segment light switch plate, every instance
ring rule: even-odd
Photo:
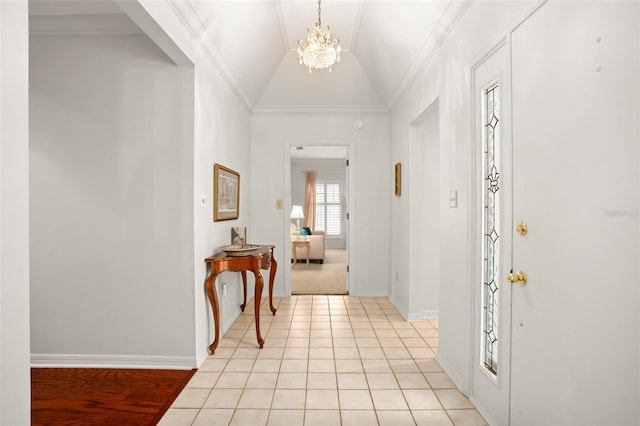
[[[200,197],[200,206],[201,208],[205,208],[207,205],[208,200],[206,194],[201,194]]]
[[[452,208],[457,208],[458,204],[458,191],[456,190],[452,191],[450,191],[449,196],[449,207]]]

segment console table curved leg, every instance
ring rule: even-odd
[[[263,278],[259,268],[257,270],[253,270],[255,277],[255,284],[254,307],[257,340],[260,348],[263,348],[264,340],[261,335],[260,328],[260,311],[261,299],[263,288]]]
[[[246,271],[242,270],[241,273],[243,285],[243,290],[244,300],[241,306],[241,311],[244,312],[246,306],[247,300],[247,280]]]
[[[210,304],[212,308],[213,313],[214,325],[214,339],[213,343],[209,347],[209,352],[212,356],[214,354],[219,342],[219,313],[217,291],[215,283],[215,279],[218,274],[211,273],[206,281],[206,289]]]
[[[273,304],[273,291],[274,281],[277,269],[277,262],[272,252],[270,271],[269,286],[269,297],[270,309],[273,315],[275,315],[276,311],[276,309]]]

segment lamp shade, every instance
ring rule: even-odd
[[[293,205],[292,207],[290,219],[304,219],[304,215],[303,210],[301,205]]]

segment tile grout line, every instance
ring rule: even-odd
[[[410,360],[426,383],[428,387],[418,389],[428,389],[433,392],[442,410],[453,423],[450,410],[445,408],[441,397],[434,391],[447,388],[434,388],[431,382],[427,377],[427,373],[435,373],[439,371],[429,371],[428,366],[420,366],[419,361],[433,359],[433,357],[421,358],[416,358],[420,348],[428,348],[432,353],[436,353],[438,348],[426,340],[424,329],[436,329],[435,336],[430,338],[435,339],[439,338],[438,328],[435,323],[428,319],[424,319],[431,327],[416,327],[414,323],[409,323],[405,326],[396,318],[388,303],[381,303],[382,298],[372,298],[356,299],[358,303],[349,303],[348,296],[341,297],[339,303],[326,296],[321,297],[313,297],[307,300],[310,303],[300,303],[302,299],[296,298],[294,303],[286,303],[287,313],[284,321],[278,321],[271,318],[263,323],[266,336],[271,330],[287,329],[282,349],[282,355],[271,355],[267,358],[260,358],[259,352],[253,356],[246,350],[249,367],[241,367],[248,369],[247,377],[243,384],[242,390],[233,410],[232,420],[240,408],[240,402],[249,387],[249,380],[252,374],[258,374],[254,370],[258,359],[278,359],[279,363],[276,380],[267,411],[267,423],[271,417],[280,374],[284,365],[285,353],[288,348],[303,348],[292,341],[293,346],[289,346],[290,338],[303,338],[306,344],[304,347],[306,354],[305,385],[304,391],[305,399],[302,419],[307,420],[307,402],[309,379],[311,372],[311,361],[320,361],[326,358],[310,358],[313,348],[326,348],[323,344],[312,347],[312,339],[317,338],[312,336],[314,330],[328,330],[331,343],[330,350],[333,369],[332,375],[335,382],[335,389],[337,400],[337,410],[341,423],[343,407],[340,397],[340,388],[337,375],[351,373],[349,369],[340,373],[338,366],[339,360],[351,360],[352,354],[338,360],[336,350],[340,347],[345,349],[352,348],[362,372],[372,404],[372,410],[378,422],[380,422],[379,414],[377,410],[373,400],[370,378],[365,368],[362,350],[366,348],[379,348],[383,359],[388,367],[397,385],[413,421],[417,422],[413,411],[421,409],[412,410],[408,402],[405,391],[413,388],[409,387],[404,388],[399,379],[402,369],[394,368],[393,360]],[[230,352],[226,361],[220,368],[219,372],[196,414],[196,419],[202,411],[206,402],[218,384],[222,375],[226,372],[232,357],[238,354],[238,350],[246,348],[251,328],[256,325],[252,319],[247,320],[243,319],[239,322],[232,324],[234,335],[230,336],[234,341],[235,345],[225,346]],[[378,334],[374,325],[377,321],[383,321],[390,327],[382,329],[393,330],[393,338],[398,340],[399,346],[405,353],[394,353],[390,351],[386,351],[380,339],[387,338]],[[329,323],[329,328],[313,328],[314,320],[320,317],[328,317]],[[377,345],[369,346],[369,342],[357,339],[369,339],[369,333],[358,334],[355,330],[371,330]],[[335,338],[351,339],[353,343],[345,341],[343,346],[335,346]],[[288,328],[273,327],[276,322],[288,323]],[[360,323],[366,323],[367,327],[354,329],[355,322]],[[299,328],[291,329],[293,322],[303,322],[307,324],[297,324]],[[278,298],[276,306],[284,308],[282,304],[283,298]],[[292,333],[292,330],[305,330],[301,333]],[[369,409],[354,408],[354,410],[363,410],[370,411]],[[412,333],[403,332],[404,329],[409,329]],[[417,337],[419,341],[409,341],[409,340]],[[342,332],[336,335],[337,329]],[[294,321],[297,316],[300,321]],[[321,336],[325,333],[316,333]],[[390,349],[397,348],[391,345]],[[467,411],[476,411],[471,408]],[[416,347],[412,344],[419,343]],[[345,333],[346,329],[350,333]]]

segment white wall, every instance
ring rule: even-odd
[[[439,317],[440,259],[440,172],[439,104],[437,98],[433,103],[409,124],[407,145],[400,149],[406,149],[407,153],[399,154],[396,161],[401,163],[401,195],[392,199],[392,217],[402,218],[394,228],[392,235],[392,246],[402,248],[391,252],[391,284],[390,299],[405,319],[412,321]]]
[[[31,307],[31,338],[34,363],[163,364],[190,366],[194,364],[194,300],[192,260],[193,254],[193,149],[192,138],[193,106],[193,68],[175,66],[146,35],[87,35],[63,36],[43,35],[30,38],[30,93]]]
[[[470,68],[482,52],[494,44],[494,39],[500,35],[530,3],[518,2],[472,2],[437,52],[427,63],[410,88],[393,107],[390,113],[391,164],[398,162],[410,165],[412,124],[421,117],[433,102],[438,100],[439,108],[440,168],[440,273],[439,296],[440,334],[438,358],[454,381],[465,391],[469,391],[469,381],[471,342],[470,330],[471,294],[468,252],[469,222],[467,203],[471,179],[470,148],[472,111]],[[423,207],[410,207],[409,198],[401,197],[392,201],[392,223],[396,224],[391,243],[392,262],[391,274],[399,273],[398,281],[392,280],[391,297],[401,311],[409,313],[409,303],[411,283],[407,275],[409,252],[410,219],[413,209]],[[458,190],[458,208],[448,208],[448,195],[451,190]],[[405,167],[402,174],[407,177],[412,172]]]
[[[342,222],[344,226],[342,228],[343,233],[342,237],[326,237],[326,248],[335,249],[346,249],[346,240],[347,228],[346,224],[347,192],[346,159],[318,159],[314,160],[306,159],[292,159],[291,164],[291,205],[304,205],[305,197],[306,175],[307,171],[317,171],[317,181],[328,180],[340,182],[343,189],[342,200]]]
[[[195,40],[192,34],[185,26],[183,18],[168,1],[142,1],[136,2],[118,2],[125,12],[178,64],[193,64],[193,78],[189,86],[193,97],[189,105],[183,104],[180,110],[188,115],[183,122],[189,121],[188,131],[190,135],[183,148],[190,151],[191,173],[190,193],[182,200],[181,209],[191,209],[191,227],[184,229],[184,235],[190,235],[191,243],[180,255],[181,266],[186,269],[180,272],[189,276],[191,283],[184,292],[190,295],[189,305],[181,317],[182,324],[169,326],[170,330],[183,329],[185,336],[178,337],[187,347],[171,348],[174,353],[187,353],[189,358],[196,360],[189,366],[199,366],[208,354],[207,348],[213,337],[213,324],[204,285],[208,272],[204,259],[213,254],[216,248],[230,241],[230,226],[250,226],[248,213],[251,205],[249,196],[250,170],[250,113],[245,103],[240,100],[237,91],[221,74],[200,40]],[[213,164],[217,162],[238,171],[241,176],[240,219],[214,223],[212,219]],[[232,285],[227,297],[220,297],[221,331],[226,330],[239,314],[241,291],[240,286]],[[240,274],[228,273],[221,276],[218,281],[218,290],[222,281],[238,284]],[[132,319],[146,322],[143,310]],[[201,206],[200,201],[203,195],[207,198],[205,205]],[[145,117],[133,117],[132,121],[143,120]],[[159,174],[160,179],[164,181],[167,175]],[[108,331],[113,334],[119,332],[113,328]],[[133,114],[140,112],[124,110]],[[141,361],[134,356],[133,361]],[[172,305],[167,312],[174,310]]]
[[[439,105],[436,100],[416,122],[412,124],[410,139],[409,177],[408,181],[411,229],[408,236],[411,249],[409,270],[411,295],[410,294],[408,319],[439,318],[440,254],[440,146],[439,127]]]
[[[389,225],[390,215],[388,194],[392,191],[392,172],[388,163],[389,149],[387,114],[374,112],[362,113],[351,112],[337,113],[257,113],[252,118],[252,183],[251,187],[252,201],[257,208],[253,210],[251,221],[260,242],[276,244],[276,259],[287,259],[289,250],[288,233],[283,227],[289,222],[290,184],[285,177],[285,161],[288,156],[289,144],[299,143],[336,145],[336,141],[353,141],[353,148],[349,150],[353,160],[354,182],[349,182],[354,204],[350,210],[350,225],[351,235],[349,251],[351,272],[354,282],[350,282],[350,294],[358,296],[387,296],[389,284],[389,271],[386,260],[389,256]],[[280,295],[288,294],[284,284],[289,272],[285,267],[277,275],[274,293]],[[353,122],[358,119],[365,121],[364,129],[354,129]],[[276,209],[277,199],[284,200],[284,209]]]
[[[28,7],[27,1],[0,1],[0,245],[0,425],[30,425],[29,304],[29,250],[28,245],[29,233],[28,176],[29,172],[28,151]]]
[[[213,327],[211,313],[203,284],[208,274],[204,259],[213,254],[217,247],[230,243],[232,226],[246,226],[249,240],[256,241],[251,222],[251,208],[254,201],[250,198],[251,188],[250,148],[251,136],[251,113],[212,61],[210,54],[184,25],[180,15],[168,1],[140,0],[139,4],[152,19],[138,19],[137,11],[132,11],[130,3],[125,1],[121,5],[133,19],[147,31],[146,23],[159,26],[169,38],[169,44],[177,46],[193,64],[195,73],[194,90],[193,178],[194,182],[192,201],[195,205],[193,231],[194,235],[193,266],[194,273],[195,305],[192,313],[195,317],[195,352],[198,366],[202,363],[208,354],[208,346],[213,340]],[[213,163],[219,163],[240,173],[241,179],[240,219],[213,223],[212,219]],[[222,331],[226,330],[240,313],[241,293],[239,273],[224,273],[217,281]],[[231,284],[227,297],[222,297],[221,282],[227,282]],[[207,196],[207,206],[200,207],[201,194]],[[248,274],[250,282],[250,296],[253,278]]]

